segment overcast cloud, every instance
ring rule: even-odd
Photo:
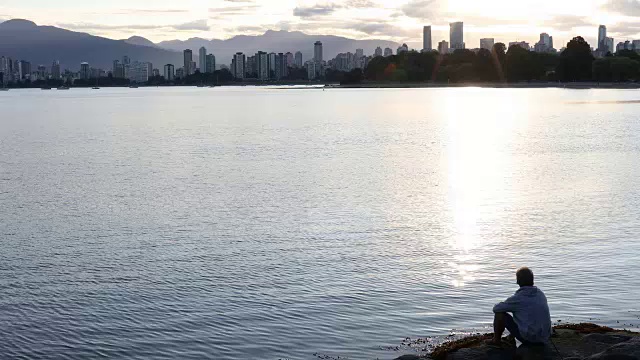
[[[18,2],[4,2],[0,7],[0,19],[27,18],[41,25],[52,25],[118,39],[139,35],[155,41],[195,37],[223,39],[242,34],[253,35],[263,33],[267,30],[303,31],[310,34],[336,35],[362,39],[373,38],[405,42],[411,46],[420,47],[423,25],[432,25],[433,44],[448,39],[449,21],[465,21],[465,41],[468,47],[476,47],[480,38],[491,37],[503,42],[522,40],[534,43],[542,31],[553,35],[556,45],[560,46],[577,34],[592,42],[596,40],[598,24],[604,23],[616,37],[616,42],[640,37],[640,30],[634,23],[640,23],[640,0],[386,0],[157,0],[152,2],[145,0],[114,0],[98,2],[71,0],[44,3],[40,0],[22,0]]]

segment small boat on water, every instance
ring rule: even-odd
[[[57,90],[68,90],[71,88],[64,86],[60,87],[58,87]]]
[[[92,87],[93,90],[98,90],[101,88],[99,87]]]
[[[41,90],[50,90],[53,88],[49,87],[42,87]]]
[[[130,86],[129,87],[129,88],[136,89],[139,87],[136,85],[132,85]]]

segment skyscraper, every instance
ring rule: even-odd
[[[444,40],[438,43],[438,52],[443,55],[448,53],[449,51],[449,43]]]
[[[318,41],[316,41],[314,45],[314,61],[318,63],[321,63],[323,60],[323,47],[322,42]]]
[[[268,59],[268,55],[266,52],[260,51],[255,55],[256,61],[258,78],[261,80],[268,80],[270,76],[269,64]]]
[[[454,50],[461,49],[465,48],[463,32],[464,27],[463,22],[455,22],[450,24],[450,47]]]
[[[480,39],[480,47],[481,49],[485,49],[491,51],[493,48],[495,42],[494,38],[482,38],[484,39]]]
[[[383,51],[381,47],[378,46],[375,50],[374,55],[374,57],[382,56],[383,55]]]
[[[192,50],[188,49],[187,49],[183,51],[184,69],[184,76],[192,75],[193,71],[191,68],[193,60],[193,55]]]
[[[393,54],[393,53],[392,49],[387,47],[387,48],[384,49],[384,55],[385,57],[392,56]]]
[[[127,56],[123,56],[123,60],[122,64],[123,68],[123,73],[122,78],[130,79],[130,71],[131,59]]]
[[[424,26],[423,29],[423,51],[427,52],[428,51],[432,51],[432,41],[431,26]]]
[[[302,68],[303,64],[303,56],[301,52],[299,51],[298,50],[295,54],[295,56],[294,63],[296,67],[301,68]]]
[[[283,53],[280,53],[276,55],[275,66],[275,76],[276,80],[281,80],[284,76],[283,71],[283,67],[285,63],[285,58]]]
[[[607,33],[607,29],[605,25],[600,25],[598,31],[598,42],[597,49],[600,50],[606,51],[607,44],[606,43]],[[614,49],[609,48],[608,51],[612,51]]]
[[[269,78],[271,79],[275,77],[276,62],[276,58],[277,54],[272,52],[268,54],[268,60]]]
[[[19,75],[20,79],[24,80],[26,79],[30,79],[31,75],[31,63],[27,61],[23,60],[19,60]]]
[[[166,64],[164,67],[164,79],[168,81],[173,81],[175,78],[175,69],[174,65],[170,64]]]
[[[232,73],[236,79],[244,79],[245,77],[245,56],[242,52],[238,52],[234,55],[233,60],[233,64]]]
[[[397,50],[397,54],[400,54],[404,52],[408,52],[409,50],[407,44],[402,44]]]
[[[199,63],[198,65],[201,73],[206,73],[206,64],[207,60],[206,59],[207,55],[207,51],[205,47],[201,47],[199,50]],[[195,68],[194,71],[195,73]]]
[[[56,60],[52,64],[51,71],[51,75],[52,79],[56,79],[54,80],[60,79],[61,75],[60,66],[60,62]]]
[[[294,65],[294,56],[291,52],[287,52],[285,55],[286,59],[286,64],[287,68],[289,67],[293,67]]]
[[[80,74],[80,78],[85,80],[89,79],[91,75],[90,70],[89,63],[85,62],[82,62],[81,65]]]
[[[214,73],[216,68],[216,60],[214,55],[212,54],[207,54],[205,58],[205,67],[204,72],[207,73]]]
[[[613,53],[614,49],[614,39],[611,37],[606,37],[606,51],[611,52]]]
[[[553,37],[546,33],[541,33],[539,42],[534,45],[534,50],[537,52],[550,52],[554,51],[553,48]]]

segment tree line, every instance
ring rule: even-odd
[[[619,51],[614,55],[610,53],[600,59],[594,59],[590,45],[581,37],[574,37],[567,45],[565,50],[560,53],[543,53],[533,52],[516,45],[507,49],[504,43],[496,43],[491,50],[481,49],[476,52],[468,50],[456,50],[450,54],[440,54],[436,51],[423,53],[413,51],[387,57],[376,57],[371,60],[360,78],[352,76],[346,82],[358,82],[362,80],[402,82],[475,83],[550,81],[571,82],[594,81],[614,82],[640,80],[640,56],[635,51],[627,50]]]

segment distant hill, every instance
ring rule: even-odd
[[[86,61],[92,66],[107,70],[112,68],[113,60],[121,60],[124,55],[128,56],[134,61],[150,61],[155,68],[161,68],[166,63],[179,64],[183,61],[180,53],[147,45],[142,47],[140,39],[134,39],[135,45],[123,40],[115,40],[67,30],[51,26],[39,26],[28,20],[15,19],[0,23],[0,55],[29,61],[35,66],[40,64],[48,66],[55,60],[59,60],[63,69],[78,70],[81,62]]]
[[[151,41],[143,37],[137,36],[133,36],[129,38],[124,40],[123,41],[129,44],[134,45],[145,46],[157,48],[157,45]]]
[[[323,44],[324,59],[328,60],[334,57],[339,53],[354,52],[359,48],[363,49],[366,55],[372,55],[377,45],[382,48],[389,47],[395,51],[400,44],[384,40],[358,40],[328,35],[309,35],[301,32],[277,31],[269,30],[262,35],[254,36],[239,35],[227,40],[208,40],[200,38],[192,38],[185,41],[175,40],[161,42],[156,45],[162,48],[177,51],[181,51],[188,48],[193,50],[195,55],[200,47],[206,47],[207,51],[214,54],[218,63],[230,63],[233,53],[242,52],[248,55],[252,55],[259,51],[274,52],[291,52],[302,51],[304,60],[312,59],[313,55],[315,42],[320,40]]]
[[[166,41],[156,44],[145,38],[136,35],[124,40],[115,40],[51,26],[40,26],[28,20],[16,19],[0,22],[0,56],[8,56],[17,59],[30,61],[34,67],[41,64],[48,66],[55,60],[59,60],[63,69],[78,70],[81,62],[87,61],[91,66],[108,70],[112,68],[113,60],[121,60],[124,55],[128,56],[134,61],[149,61],[158,69],[168,62],[180,68],[183,62],[182,51],[188,48],[193,50],[194,61],[198,61],[198,49],[204,45],[208,52],[215,54],[218,64],[229,64],[235,52],[242,52],[249,56],[259,51],[273,52],[302,51],[304,60],[312,59],[315,41],[322,41],[325,61],[334,57],[339,53],[354,52],[361,47],[366,55],[372,54],[377,46],[384,48],[389,47],[395,50],[400,44],[383,40],[358,40],[328,35],[310,35],[300,32],[278,31],[267,31],[263,35],[253,36],[239,35],[227,40],[192,38],[185,41],[176,40]]]

